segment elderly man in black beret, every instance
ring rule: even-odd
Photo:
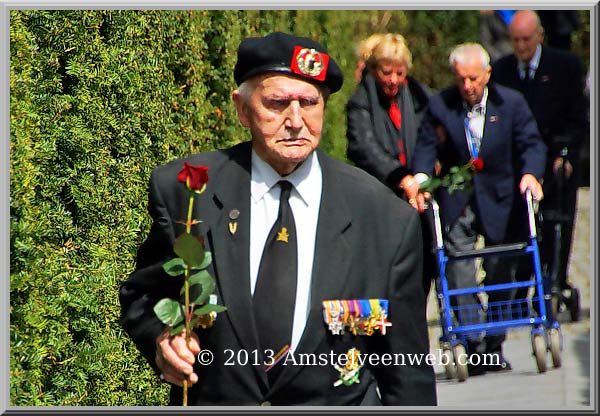
[[[181,404],[184,379],[189,386],[189,405],[436,405],[436,390],[426,322],[426,298],[421,288],[422,238],[418,214],[374,178],[317,150],[322,132],[326,101],[343,83],[342,71],[321,45],[309,39],[279,32],[242,41],[234,74],[238,89],[232,92],[240,123],[248,129],[252,140],[224,150],[190,156],[155,169],[150,182],[150,213],[154,221],[149,235],[139,251],[136,269],[120,288],[123,326],[162,380],[171,384],[171,405]],[[173,336],[152,311],[155,304],[166,295],[177,299],[182,283],[164,272],[161,264],[173,257],[173,241],[183,230],[177,221],[187,209],[188,191],[176,179],[184,164],[207,166],[210,178],[204,192],[197,196],[197,216],[202,222],[191,231],[201,237],[212,254],[211,274],[215,277],[218,303],[227,307],[211,328],[195,330],[188,348],[183,334]]]

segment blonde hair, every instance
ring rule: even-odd
[[[373,50],[381,40],[384,36],[384,34],[376,33],[361,41],[359,43],[356,49],[356,55],[358,59],[366,62],[370,57]]]
[[[408,71],[412,68],[412,56],[404,37],[399,34],[389,33],[382,36],[377,44],[373,48],[371,53],[367,61],[367,65],[372,68],[382,61],[397,62],[406,65]]]

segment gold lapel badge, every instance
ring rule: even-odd
[[[281,241],[287,243],[288,243],[289,235],[286,227],[282,227],[282,229],[279,233],[278,231],[277,240],[277,241]]]
[[[236,233],[237,229],[237,221],[236,221],[240,214],[240,211],[237,209],[232,209],[229,213],[229,217],[232,221],[229,222],[229,230],[232,236]]]

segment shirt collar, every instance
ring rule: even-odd
[[[293,172],[289,175],[282,177],[267,163],[258,156],[253,148],[251,160],[252,165],[251,186],[251,193],[252,199],[256,202],[260,201],[269,190],[281,180],[286,180],[292,183],[297,193],[306,206],[320,203],[320,186],[316,186],[322,181],[322,173],[316,152],[312,152],[308,158]]]
[[[488,87],[486,86],[485,85],[481,101],[470,108],[468,104],[464,101],[463,100],[463,105],[465,109],[467,112],[469,118],[473,116],[480,115],[484,115],[485,113],[488,95]],[[471,111],[476,108],[477,106],[480,110],[475,114],[471,114]]]
[[[537,70],[541,56],[542,48],[540,44],[538,44],[535,52],[529,63],[523,62],[524,61],[519,61],[519,69],[522,75],[527,68],[534,73]]]

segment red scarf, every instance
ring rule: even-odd
[[[402,122],[402,115],[396,100],[394,99],[391,103],[389,111],[389,116],[391,120],[395,126],[398,130],[401,128]],[[399,154],[398,158],[402,166],[406,166],[406,156],[403,139],[399,137],[398,142]]]

